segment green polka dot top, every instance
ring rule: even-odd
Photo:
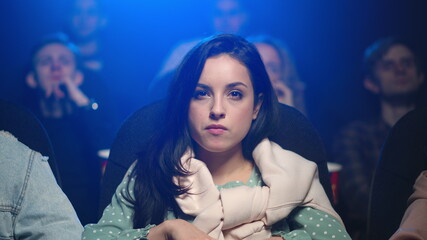
[[[156,225],[151,224],[139,229],[134,229],[132,220],[133,212],[132,204],[123,197],[129,181],[129,189],[133,188],[134,178],[130,178],[131,168],[124,179],[118,187],[112,199],[112,201],[105,209],[101,218],[98,223],[86,225],[82,237],[85,240],[129,240],[146,239],[150,229]],[[298,207],[293,210],[290,215],[272,226],[271,231],[273,236],[280,236],[284,239],[289,240],[300,240],[317,239],[321,240],[328,239],[351,239],[346,231],[344,226],[335,218],[319,210],[308,207]],[[233,181],[217,187],[218,189],[227,188],[232,188],[244,185],[251,187],[263,185],[262,179],[257,168],[254,168],[251,177],[246,183],[239,181]],[[169,211],[165,220],[177,218]],[[193,218],[183,217],[187,221],[191,222]],[[133,197],[133,192],[130,189],[129,194]]]

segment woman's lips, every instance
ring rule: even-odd
[[[215,125],[210,125],[204,129],[208,130],[206,131],[214,135],[220,135],[224,133],[226,130],[227,132],[227,128],[221,125],[219,125],[213,124]]]

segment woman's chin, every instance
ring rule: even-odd
[[[221,153],[225,153],[230,151],[236,148],[238,146],[235,144],[224,141],[214,141],[212,142],[206,142],[202,144],[198,144],[199,146],[199,151],[204,151],[210,153],[216,153],[220,154]],[[241,145],[239,144],[238,144],[239,146]]]

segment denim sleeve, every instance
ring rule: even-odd
[[[133,205],[128,200],[128,198],[133,198],[134,196],[132,191],[135,179],[130,176],[130,174],[134,166],[133,164],[126,174],[122,182],[121,182],[112,198],[112,202],[106,207],[101,218],[98,223],[86,225],[84,230],[82,240],[94,240],[98,239],[109,240],[129,240],[146,239],[150,229],[156,225],[148,225],[144,228],[136,229],[133,228]],[[126,190],[129,186],[129,195]]]
[[[12,239],[23,239],[27,240],[38,239],[52,240],[57,239],[73,240],[81,239],[81,233],[83,229],[71,204],[68,199],[57,184],[52,172],[47,161],[47,157],[43,157],[40,153],[33,151],[16,139],[11,136],[2,135],[1,146],[4,159],[1,159],[3,167],[7,167],[7,169],[3,169],[1,178],[4,177],[2,184],[10,186],[5,194],[8,202],[12,208],[10,212],[13,217]]]

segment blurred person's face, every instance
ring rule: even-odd
[[[414,56],[410,49],[403,45],[399,44],[391,47],[381,60],[376,63],[374,70],[375,82],[378,88],[377,92],[384,96],[397,96],[403,94],[408,94],[416,92],[424,80],[424,76],[417,68]]]
[[[279,54],[276,50],[275,48],[268,44],[262,43],[256,43],[255,45],[259,53],[266,68],[269,77],[272,83],[274,83],[281,80],[282,74],[282,63]]]
[[[255,43],[256,48],[260,54],[273,87],[280,103],[286,104],[290,106],[294,106],[293,99],[293,94],[291,89],[284,83],[284,79],[282,79],[284,69],[282,69],[282,62],[278,52],[275,48],[268,44],[264,43]]]
[[[214,27],[216,32],[236,34],[240,33],[247,20],[247,13],[243,10],[238,1],[234,0],[218,0],[216,4],[216,9],[214,13],[213,20]]]
[[[96,0],[76,0],[75,2],[74,9],[71,16],[71,27],[74,33],[78,38],[83,39],[89,38],[94,36],[104,25],[107,20],[101,15],[100,10],[97,4]]]
[[[65,46],[57,43],[53,43],[45,46],[39,50],[35,56],[33,61],[34,67],[34,76],[37,82],[38,87],[44,91],[48,97],[57,90],[59,89],[59,86],[65,82],[66,78],[75,79],[78,71],[76,69],[76,61],[74,53]]]

